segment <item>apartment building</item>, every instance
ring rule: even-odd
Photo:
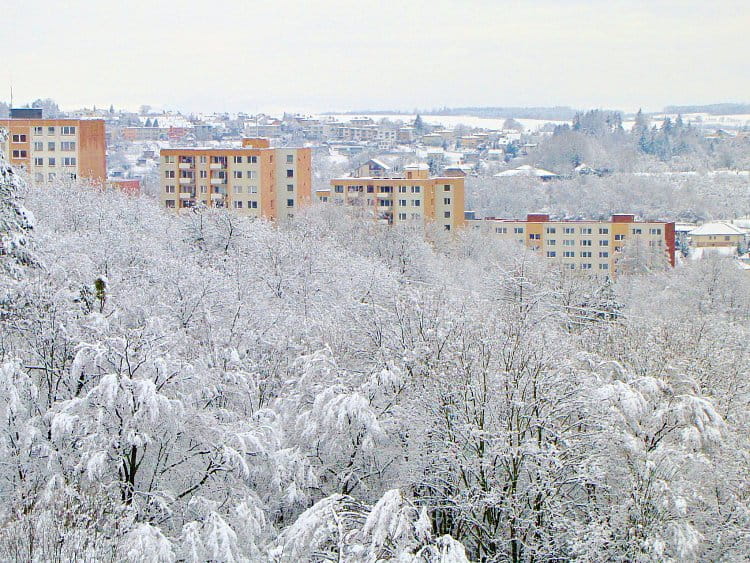
[[[393,224],[411,221],[420,221],[439,225],[446,230],[454,230],[464,226],[464,176],[450,176],[431,177],[426,164],[414,164],[406,167],[403,173],[392,173],[387,169],[379,169],[377,175],[365,176],[357,175],[369,167],[361,167],[351,176],[331,180],[331,189],[317,192],[318,198],[323,201],[370,208],[377,220],[385,224]]]
[[[675,224],[670,222],[648,222],[636,221],[633,214],[614,214],[609,221],[551,221],[548,214],[529,214],[525,220],[511,220],[491,218],[470,220],[466,222],[471,229],[501,240],[514,240],[550,259],[558,261],[563,267],[590,273],[608,275],[616,273],[618,261],[627,241],[633,238],[641,242],[645,248],[662,248],[671,266],[675,266]]]
[[[160,153],[160,173],[161,179],[160,202],[166,208],[175,210],[192,208],[202,204],[208,207],[224,207],[233,209],[237,214],[274,220],[292,217],[297,210],[311,201],[311,148],[271,148],[268,139],[243,139],[242,148],[186,148],[162,149]]]
[[[31,181],[37,184],[46,184],[60,179],[81,178],[103,183],[106,179],[106,150],[105,121],[100,119],[43,119],[41,110],[18,110],[12,109],[10,119],[0,119],[0,127],[8,131],[8,139],[0,147],[9,163],[15,167],[25,169]]]

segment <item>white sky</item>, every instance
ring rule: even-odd
[[[39,97],[52,97],[64,108],[95,105],[135,108],[142,104],[191,111],[272,111],[282,109],[301,111],[432,108],[442,106],[567,106],[659,110],[665,105],[750,100],[750,0],[492,0],[346,1],[232,0],[204,1],[120,0],[115,2],[78,0],[37,0],[32,3],[6,0],[0,8],[0,99],[8,99],[9,82],[13,82],[16,103],[27,103]]]

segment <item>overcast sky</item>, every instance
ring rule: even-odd
[[[750,0],[660,0],[390,1],[374,2],[340,1],[160,0],[94,1],[7,0],[0,9],[4,39],[0,44],[0,99],[9,99],[8,85],[13,82],[16,103],[24,103],[40,97],[52,97],[65,109],[90,105],[136,108],[141,104],[191,111],[245,111],[433,108],[443,106],[538,106],[567,105],[579,108],[660,109],[665,105],[750,100]]]

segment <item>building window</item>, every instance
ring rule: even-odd
[[[575,257],[575,252],[573,251],[564,251],[563,256],[566,257],[570,258],[571,257]]]
[[[592,241],[587,239],[585,240],[581,240],[581,246],[592,246]]]
[[[407,216],[407,214],[405,213],[398,213],[398,219],[401,220],[406,220]]]
[[[166,185],[165,188],[165,193],[175,193],[175,186],[173,185]]]
[[[546,229],[546,233],[549,234],[555,234],[556,232],[556,228],[554,227],[547,227]]]
[[[494,231],[498,234],[507,234],[507,227],[496,227]]]
[[[233,158],[233,162],[236,164],[241,164],[243,161],[243,157],[241,156],[234,156]],[[239,203],[241,203],[240,201]]]
[[[43,158],[41,157],[35,157],[34,160],[34,165],[37,166],[43,166]]]
[[[248,204],[247,206],[248,208],[257,209],[258,203],[257,201],[248,201],[247,204]]]
[[[581,264],[581,269],[584,270],[588,270],[592,269],[592,264],[588,263],[583,263],[585,264]]]
[[[202,164],[206,164],[207,162],[207,157],[204,155],[199,157],[199,162]]]
[[[607,234],[609,234],[609,229],[607,228],[599,228],[598,232],[599,232],[600,235]]]
[[[201,185],[200,188],[200,193],[205,194],[206,194],[208,190],[207,189],[207,185]]]
[[[421,186],[411,186],[411,193],[421,193]]]
[[[580,227],[580,233],[583,234],[592,234],[592,229],[587,227],[586,228],[582,227],[581,229]]]
[[[294,170],[292,169],[287,169],[286,173],[286,177],[289,178],[295,177],[294,176]]]
[[[166,171],[165,172],[165,178],[174,178],[176,177],[175,172],[174,170],[168,170]]]
[[[35,176],[35,181],[39,183],[43,182],[44,181],[44,177],[43,173],[36,173]]]
[[[207,171],[203,170],[202,169],[199,173],[200,178],[205,179],[209,176],[208,175]]]
[[[580,252],[580,257],[585,258],[591,258],[592,254],[592,252],[590,251],[584,251]]]
[[[618,241],[626,239],[624,234],[616,234],[614,237],[615,240]]]
[[[599,252],[599,257],[602,258],[608,258],[609,256],[609,252],[605,251],[601,252]]]
[[[609,268],[609,264],[603,263],[601,264],[599,264],[599,269],[602,270],[608,270]]]
[[[49,126],[47,131],[48,135],[55,135],[55,127],[53,126]]]
[[[287,204],[286,202],[287,207],[294,207],[294,200],[292,199],[287,199]]]
[[[398,192],[401,193],[407,193],[407,186],[399,186],[398,188]]]
[[[253,164],[257,163],[257,156],[248,156],[248,163],[253,163]]]
[[[567,234],[574,234],[575,230],[573,227],[565,227],[564,229],[564,233]]]
[[[445,206],[446,205],[450,205],[451,203],[451,198],[444,198],[443,202]]]
[[[13,134],[12,137],[12,142],[15,143],[25,143],[27,140],[27,136],[24,134]]]
[[[538,240],[541,238],[541,234],[531,233],[529,235],[529,239],[532,240]]]
[[[243,201],[234,201],[234,208],[238,209],[242,209],[243,207]]]
[[[449,211],[445,211],[444,214],[444,218],[450,218],[451,216],[451,212]]]
[[[36,135],[42,135],[43,133],[43,127],[41,126],[34,126],[33,129],[33,134]]]
[[[292,164],[294,161],[294,155],[290,154],[288,155],[286,155],[286,161],[288,164]]]
[[[233,187],[233,190],[235,194],[239,194],[243,193],[243,187],[238,185]]]
[[[233,177],[236,179],[240,179],[244,176],[243,175],[241,170],[237,170],[233,171]]]
[[[63,160],[63,165],[66,166],[76,166],[76,157],[64,157]]]
[[[573,246],[575,245],[575,241],[570,239],[566,239],[564,240],[563,241],[563,246]]]
[[[56,178],[56,173],[54,172],[50,172],[48,175],[48,180],[50,181],[54,181]]]
[[[650,228],[649,230],[649,234],[654,235],[661,235],[661,228]],[[725,240],[729,240],[727,237]]]
[[[53,157],[49,158],[48,159],[48,165],[51,166],[55,166],[56,164],[56,159]]]
[[[334,188],[334,192],[337,193],[343,193],[344,190],[342,185],[336,185]]]
[[[450,191],[451,187],[450,185],[444,185],[444,191],[446,192]]]
[[[447,224],[446,225],[445,223],[444,228],[446,231],[450,231],[451,229],[451,225]]]
[[[76,149],[76,143],[73,141],[64,141],[62,142],[61,143],[61,151],[75,151]]]
[[[547,251],[546,255],[548,256],[546,257],[556,257],[556,252],[554,251]]]
[[[632,228],[632,233],[638,235],[642,234],[642,229],[638,228],[634,228],[633,230]]]
[[[413,200],[412,202],[412,206],[418,207],[421,206],[421,201],[419,200]]]
[[[550,246],[555,246],[556,244],[556,239],[550,239],[546,241],[546,244]]]
[[[55,142],[48,142],[48,151],[52,152],[55,151]]]
[[[175,200],[165,200],[165,207],[170,209],[174,209],[175,207]]]
[[[399,200],[399,206],[407,206],[407,200],[401,199],[403,200]]]
[[[600,240],[599,242],[599,246],[609,246],[609,240]]]
[[[43,142],[37,141],[38,142],[34,142],[34,150],[37,151],[43,151],[44,149],[43,150],[44,145]]]
[[[76,130],[75,126],[62,126],[62,135],[75,135],[76,131]]]
[[[294,190],[294,185],[292,184],[287,184],[287,192],[293,192]]]
[[[522,227],[514,227],[514,234],[520,234],[524,233],[524,228]]]

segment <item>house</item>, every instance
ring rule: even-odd
[[[508,170],[495,174],[494,177],[502,178],[523,176],[530,177],[536,177],[543,181],[547,181],[560,178],[560,176],[553,172],[528,165],[523,165],[514,169]]]
[[[711,222],[700,226],[688,232],[689,241],[691,246],[695,248],[715,248],[724,247],[737,248],[745,245],[746,236],[746,232],[730,223],[720,222]]]

